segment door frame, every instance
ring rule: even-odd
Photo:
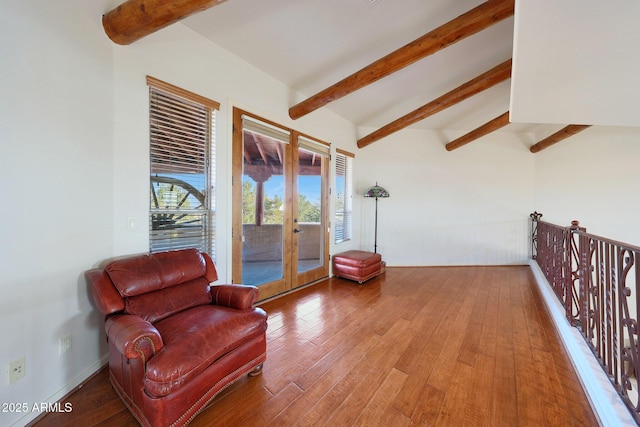
[[[324,244],[322,249],[322,255],[324,262],[320,267],[300,273],[297,267],[297,263],[299,251],[299,237],[294,238],[294,250],[292,256],[292,260],[295,264],[293,271],[297,276],[292,284],[294,289],[327,277],[329,273],[330,233],[329,206],[330,156],[326,156],[326,161],[322,162],[321,176],[325,179],[322,180],[321,209],[321,213],[322,221],[320,225]],[[294,171],[292,187],[293,193],[292,199],[293,201],[292,212],[298,212],[298,203],[299,198],[294,196],[299,195],[297,185],[298,181],[299,149],[298,141],[299,137],[305,138],[321,145],[326,145],[330,150],[330,144],[296,131],[291,131],[291,137],[293,144],[293,163]],[[297,226],[294,222],[293,227]]]
[[[283,229],[288,231],[283,233],[283,269],[284,275],[283,279],[260,285],[261,300],[285,293],[327,277],[329,273],[330,234],[329,209],[330,156],[323,162],[322,171],[323,180],[321,201],[322,211],[322,229],[324,245],[321,249],[324,259],[323,266],[298,274],[297,264],[299,247],[297,235],[293,231],[296,225],[294,221],[298,208],[297,204],[298,138],[300,136],[330,148],[330,144],[248,112],[237,107],[233,107],[232,147],[232,238],[232,283],[242,283],[243,222],[242,213],[242,183],[244,162],[242,117],[246,116],[289,132],[290,137],[289,144],[290,155],[284,157],[283,169],[291,172],[290,181],[286,182],[283,204],[287,207],[283,211]]]

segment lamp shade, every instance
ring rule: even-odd
[[[380,186],[376,183],[377,184],[373,186],[369,188],[368,188],[364,194],[364,197],[379,198],[388,198],[390,195],[388,191],[384,188]]]

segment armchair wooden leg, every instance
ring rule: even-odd
[[[254,369],[247,374],[252,377],[253,377],[261,374],[263,367],[263,363],[262,363],[258,365],[257,365]]]

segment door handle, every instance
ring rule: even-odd
[[[293,231],[295,233],[304,233],[304,230],[295,228]]]

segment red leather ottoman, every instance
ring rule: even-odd
[[[340,277],[356,281],[362,283],[384,272],[385,268],[385,264],[381,259],[381,254],[356,250],[351,250],[342,253],[336,254],[332,257],[333,267],[333,272],[334,276]]]

